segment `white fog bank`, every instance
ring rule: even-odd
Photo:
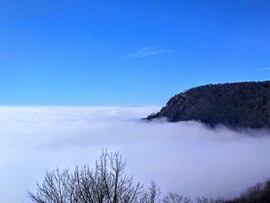
[[[0,107],[0,202],[27,202],[27,189],[35,191],[37,181],[43,181],[46,170],[50,171],[57,168],[64,169],[68,168],[73,170],[74,166],[87,164],[94,165],[95,160],[99,158],[103,147],[111,151],[119,150],[123,157],[127,158],[126,174],[134,176],[134,179],[148,185],[152,179],[160,185],[163,192],[171,191],[191,197],[204,195],[211,197],[221,196],[228,198],[238,195],[247,187],[257,182],[263,181],[270,176],[270,133],[264,130],[257,131],[248,130],[241,132],[236,132],[223,127],[212,130],[197,122],[180,122],[176,123],[160,122],[141,122],[139,119],[159,110],[159,107]]]

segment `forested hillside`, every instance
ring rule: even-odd
[[[263,82],[249,82],[229,83],[212,85],[212,84],[192,88],[188,90],[176,95],[169,100],[165,107],[162,108],[158,113],[150,115],[145,119],[150,120],[165,117],[171,122],[195,120],[200,121],[208,125],[213,127],[218,124],[222,124],[231,127],[240,127],[261,128],[266,127],[270,128],[270,81],[265,81]]]

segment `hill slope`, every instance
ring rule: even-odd
[[[172,97],[165,106],[158,113],[150,115],[145,119],[150,120],[165,117],[171,122],[195,120],[202,122],[213,127],[218,124],[223,124],[232,127],[242,127],[259,128],[266,127],[270,128],[270,81],[265,81],[263,82],[248,82],[230,83],[211,85],[206,85],[193,88]]]

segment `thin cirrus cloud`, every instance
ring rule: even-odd
[[[132,53],[128,55],[128,58],[132,58],[145,57],[153,55],[158,55],[165,54],[173,51],[169,50],[167,50],[155,47],[146,47],[136,52]]]
[[[270,67],[266,67],[264,68],[260,68],[259,70],[263,71],[267,71],[268,70],[269,72],[270,68]]]

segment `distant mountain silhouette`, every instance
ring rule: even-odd
[[[192,88],[172,97],[164,107],[158,112],[147,117],[146,120],[160,119],[164,117],[168,119],[168,121],[174,122],[181,121],[189,121],[191,120],[200,121],[212,127],[216,126],[217,124],[221,124],[235,128],[243,127],[256,128],[261,128],[265,127],[270,128],[270,81],[265,81],[263,82],[249,82],[229,83],[212,85],[212,84]]]

